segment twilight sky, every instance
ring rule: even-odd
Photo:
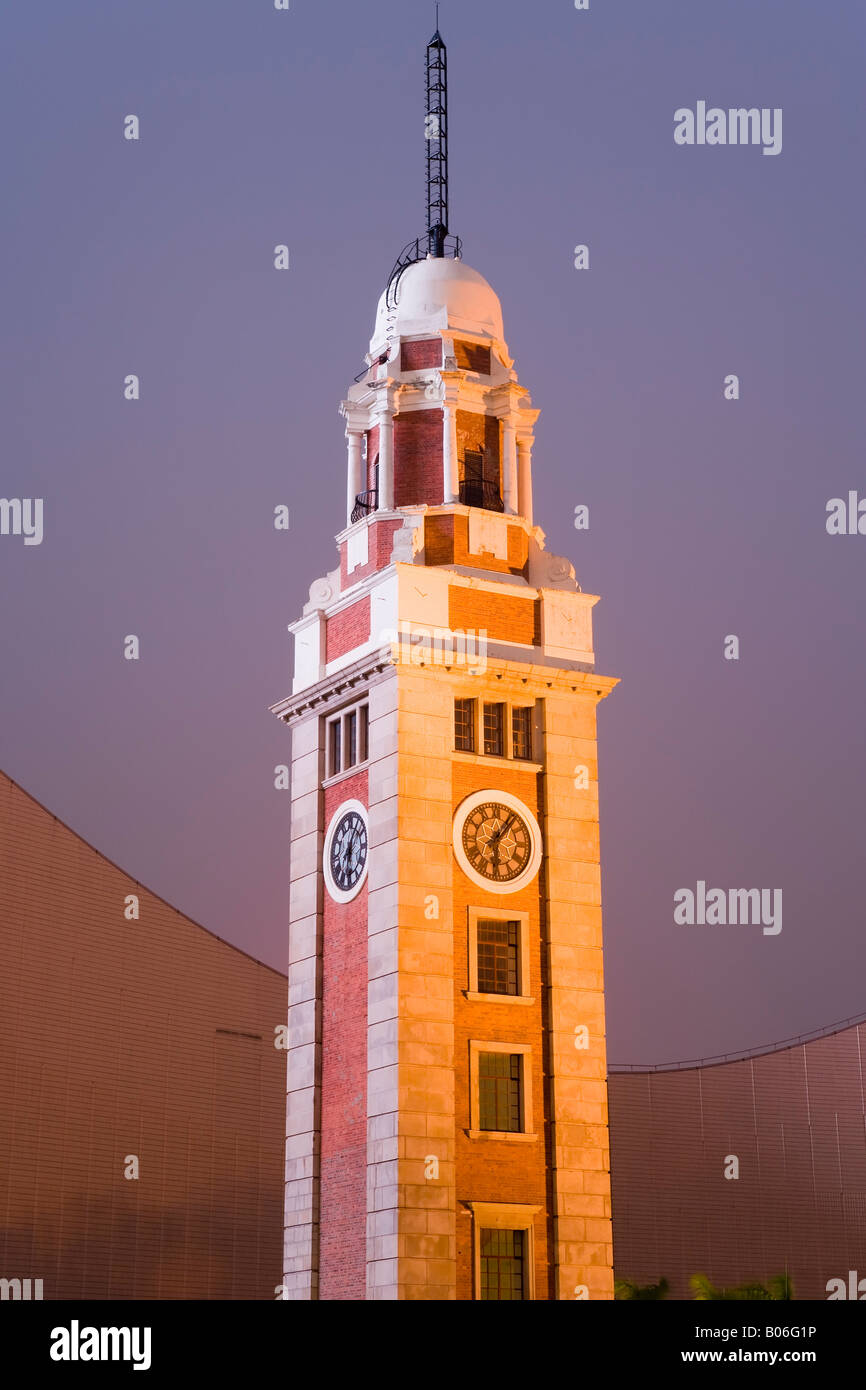
[[[598,669],[622,680],[600,711],[600,771],[609,1054],[612,1063],[660,1063],[756,1047],[866,1011],[864,675],[866,536],[828,536],[826,501],[866,487],[864,456],[864,11],[853,1],[593,0],[585,13],[568,0],[443,0],[440,26],[449,48],[452,229],[502,299],[508,345],[541,413],[534,459],[536,519],[593,594]],[[288,761],[289,737],[266,707],[290,690],[290,634],[312,579],[332,568],[344,514],[345,446],[337,405],[363,362],[379,294],[398,250],[423,230],[423,62],[434,6],[405,0],[296,0],[282,13],[268,0],[9,0],[0,23],[0,123],[3,135],[2,496],[44,498],[43,544],[0,535],[0,766],[79,834],[185,913],[270,964],[286,968],[288,796],[273,789],[273,765]],[[674,110],[697,104],[783,108],[783,148],[675,146]],[[783,931],[674,924],[674,893],[701,880],[714,887],[783,889]],[[123,377],[140,375],[142,400],[123,401]],[[290,245],[291,270],[273,270],[273,245]],[[291,507],[291,531],[273,531],[276,504]],[[125,634],[140,636],[141,661],[123,660]],[[591,270],[573,270],[575,244],[590,245]],[[741,400],[722,399],[726,374],[740,375]],[[142,122],[137,144],[121,138],[127,113]],[[740,661],[723,659],[725,635],[740,636]],[[573,530],[576,504],[590,506],[590,530]]]

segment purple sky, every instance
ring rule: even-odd
[[[863,458],[864,13],[852,4],[597,0],[582,14],[567,0],[445,0],[440,25],[449,47],[452,229],[502,299],[509,346],[541,412],[535,454],[536,515],[553,550],[573,558],[582,587],[603,597],[594,614],[598,668],[623,680],[600,711],[602,850],[610,1060],[624,1064],[678,1060],[765,1044],[866,1010],[863,891],[866,538],[826,535],[826,500],[866,486]],[[312,579],[332,568],[344,509],[345,445],[336,406],[363,361],[378,295],[398,250],[423,229],[423,59],[434,7],[404,0],[297,0],[282,14],[268,0],[14,1],[2,17],[0,112],[3,134],[2,496],[45,498],[44,543],[1,536],[0,766],[81,835],[184,912],[269,963],[285,968],[288,795],[273,790],[273,765],[288,760],[288,736],[266,708],[290,689],[290,623],[299,613]],[[783,150],[675,147],[673,111],[696,103],[783,108]],[[675,926],[672,894],[701,878],[716,886],[783,888],[784,928]],[[123,377],[140,373],[142,400],[123,402]],[[272,530],[273,506],[291,506],[291,532]],[[122,660],[124,634],[140,635],[142,660]],[[272,247],[287,242],[293,269],[273,271]],[[591,271],[571,268],[575,243],[590,244]],[[740,374],[742,400],[722,400],[726,373]],[[122,140],[123,116],[140,116],[140,142]],[[722,659],[725,634],[741,637],[740,662]],[[590,506],[590,532],[572,528],[575,504]]]

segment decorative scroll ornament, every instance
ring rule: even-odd
[[[309,601],[316,607],[323,607],[334,598],[334,588],[329,578],[324,577],[315,579],[309,588]]]

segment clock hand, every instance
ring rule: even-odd
[[[360,827],[354,831],[352,840],[351,851],[351,862],[353,868],[357,866],[361,858],[363,841]]]
[[[500,830],[496,832],[492,838],[495,842],[497,848],[500,841],[516,817],[516,813],[512,813],[500,829]]]

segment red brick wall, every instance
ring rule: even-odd
[[[0,1275],[43,1279],[44,1299],[274,1299],[282,1268],[286,1052],[275,1047],[275,1029],[286,1022],[286,979],[200,927],[115,866],[0,773]],[[139,897],[139,921],[124,918],[125,898]],[[126,1155],[139,1158],[139,1178],[124,1177]]]
[[[435,338],[426,340],[403,342],[401,346],[401,371],[405,372],[434,367],[442,367],[442,338]]]
[[[548,1206],[545,1157],[548,1138],[547,1086],[548,1074],[544,1049],[542,972],[547,970],[542,944],[542,881],[539,876],[530,885],[508,896],[492,895],[472,885],[462,873],[454,872],[455,1001],[457,1245],[457,1300],[473,1300],[472,1219],[461,1203],[475,1201],[541,1206],[534,1227],[536,1299],[553,1299],[548,1240]],[[539,1136],[535,1142],[469,1139],[464,1131],[470,1129],[469,1039],[531,1045],[533,1131]],[[530,951],[530,990],[535,1002],[531,1005],[469,1001],[462,992],[468,988],[468,907],[512,908],[529,913]],[[536,773],[506,769],[496,771],[496,784],[525,802],[538,816],[538,777]],[[453,764],[453,797],[455,810],[464,797],[490,784],[490,772],[473,765]]]
[[[454,524],[456,518],[453,514],[431,515],[427,514],[424,519],[424,562],[429,566],[455,563]]]
[[[486,630],[489,639],[536,645],[540,644],[540,601],[494,594],[483,590],[468,589],[451,586],[449,590],[449,625],[456,630]]]
[[[347,543],[343,543],[340,548],[341,580],[341,590],[347,589],[368,575],[389,565],[392,550],[394,533],[402,526],[402,520],[390,519],[371,523],[368,527],[368,562],[347,573]]]
[[[325,891],[323,922],[322,1087],[321,1145],[320,1300],[364,1300],[365,1296],[366,1266],[366,1163],[367,1141],[366,1092],[367,1044],[367,887],[366,882],[357,897],[348,904],[335,903]],[[325,790],[325,824],[329,826],[332,815],[345,800],[352,798],[368,804],[367,771],[349,777]]]
[[[455,357],[458,367],[479,374],[490,375],[491,369],[491,349],[487,347],[461,340],[454,340]]]
[[[474,555],[468,549],[469,531],[469,515],[459,513],[452,515],[428,515],[425,519],[425,562],[430,565],[447,564],[462,564],[497,572],[522,574],[526,577],[528,570],[528,538],[522,527],[515,525],[508,525],[508,560],[497,559],[490,554]]]
[[[515,525],[509,525],[507,532],[507,543],[508,565],[510,571],[526,573],[528,566],[528,559],[529,537],[522,527]]]
[[[422,503],[438,505],[443,501],[443,415],[440,408],[402,414],[395,417],[394,447],[395,453],[394,471],[395,505],[399,507]]]
[[[370,599],[367,595],[345,609],[326,619],[326,662],[331,662],[370,639]]]

